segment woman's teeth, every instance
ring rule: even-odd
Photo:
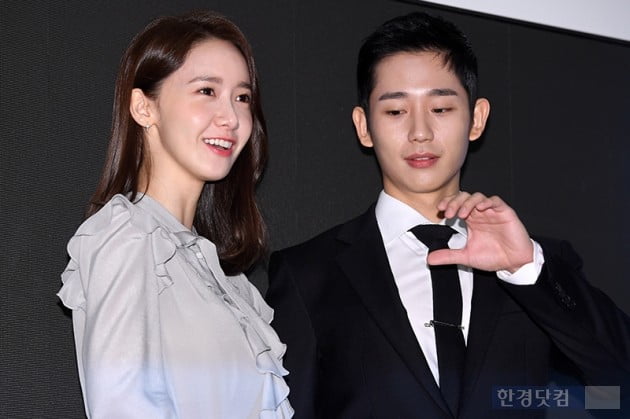
[[[227,150],[228,149],[232,148],[233,144],[231,141],[224,140],[220,139],[210,138],[206,138],[202,141],[207,144],[214,146],[217,146]]]

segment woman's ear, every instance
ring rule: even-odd
[[[469,140],[474,141],[478,139],[482,134],[485,128],[486,124],[490,111],[490,104],[488,100],[484,98],[479,98],[476,102],[473,110],[472,121],[471,127],[469,133]]]
[[[134,88],[131,93],[130,108],[130,112],[135,121],[142,127],[148,128],[155,123],[154,118],[152,105],[152,101],[146,96],[142,90],[138,88]]]
[[[366,114],[364,108],[357,106],[353,108],[352,117],[356,132],[360,142],[365,147],[369,148],[373,147],[373,143],[369,132]]]

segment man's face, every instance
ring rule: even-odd
[[[460,171],[465,159],[469,142],[478,139],[482,132],[489,108],[479,111],[478,107],[488,106],[484,98],[476,103],[472,125],[467,94],[456,75],[446,67],[442,55],[434,52],[399,52],[380,61],[375,68],[374,87],[369,99],[369,119],[361,108],[354,108],[353,117],[360,141],[365,147],[373,147],[382,172],[384,191],[407,204],[416,201],[420,195],[435,199],[456,193],[459,189]]]

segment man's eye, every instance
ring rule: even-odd
[[[248,94],[242,94],[237,96],[236,100],[240,102],[249,103],[251,102],[251,96]]]
[[[198,92],[204,95],[213,96],[215,95],[214,89],[207,87],[203,88],[200,88]]]
[[[434,108],[433,111],[433,113],[442,114],[450,111],[453,108]]]
[[[399,110],[389,110],[385,113],[389,115],[395,116],[399,115],[403,113],[403,111]]]

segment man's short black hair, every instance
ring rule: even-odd
[[[471,112],[474,107],[477,97],[477,59],[467,38],[459,28],[452,23],[440,17],[434,16],[421,12],[416,12],[391,19],[380,26],[365,40],[359,51],[357,70],[358,100],[361,107],[368,113],[369,107],[369,97],[374,87],[375,68],[382,59],[401,52],[435,52],[441,54],[446,65],[457,76],[467,93]]]

